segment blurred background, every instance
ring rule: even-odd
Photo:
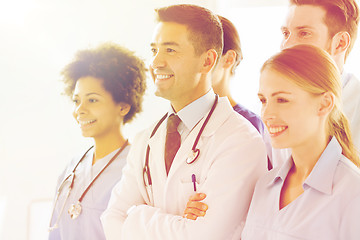
[[[232,82],[232,90],[236,100],[258,114],[261,109],[257,97],[259,70],[264,61],[279,50],[282,35],[280,29],[285,17],[287,6],[287,0],[202,0],[185,1],[165,0],[134,0],[130,1],[112,0],[51,0],[14,0],[10,1],[0,0],[0,80],[0,222],[0,240],[38,240],[47,239],[47,230],[57,178],[74,155],[80,152],[92,143],[83,137],[72,117],[72,105],[70,99],[62,95],[63,86],[60,80],[60,71],[73,57],[77,50],[94,47],[102,43],[111,41],[122,45],[132,50],[148,64],[151,56],[150,43],[155,22],[153,16],[154,8],[179,3],[191,3],[203,6],[230,19],[237,27],[240,35],[244,57]],[[125,135],[132,139],[136,133],[154,122],[167,110],[168,102],[153,95],[154,87],[149,76],[147,91],[143,107],[144,111],[125,129]],[[346,70],[360,77],[360,69],[355,64],[360,62],[360,43],[359,39],[346,63]]]

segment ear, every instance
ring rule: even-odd
[[[235,63],[237,54],[236,53],[234,50],[229,50],[225,53],[226,54],[222,56],[223,62],[223,67],[226,68],[231,68]]]
[[[332,110],[334,106],[335,102],[335,97],[333,93],[329,92],[326,92],[321,95],[321,97],[318,111],[318,115],[321,116],[325,116],[329,114]]]
[[[205,58],[202,67],[201,72],[207,74],[205,73],[209,73],[215,65],[217,58],[217,52],[213,49],[209,49],[205,54],[204,52]]]
[[[131,108],[131,106],[129,104],[122,102],[118,104],[118,107],[120,116],[124,117],[125,116],[128,114]]]
[[[344,31],[336,33],[332,40],[331,51],[331,55],[338,55],[346,52],[350,44],[351,38],[348,32]]]

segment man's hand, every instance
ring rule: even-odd
[[[183,217],[187,218],[188,219],[195,220],[198,218],[196,217],[201,217],[205,216],[206,212],[208,209],[208,205],[200,201],[204,200],[206,198],[206,194],[202,193],[196,193],[196,194],[190,197],[185,209]]]

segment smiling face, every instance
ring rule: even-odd
[[[315,139],[319,132],[321,121],[318,112],[320,101],[320,97],[310,93],[297,86],[286,76],[267,67],[261,72],[259,92],[258,95],[262,105],[261,115],[262,119],[269,131],[271,138],[271,143],[274,148],[295,148],[312,142],[311,139]]]
[[[114,102],[111,94],[105,90],[102,84],[102,80],[100,79],[88,76],[89,77],[83,77],[77,80],[72,99],[73,99],[74,105],[73,115],[81,129],[84,137],[103,138],[119,131],[123,121],[123,117],[120,115],[121,105]]]
[[[330,53],[331,53],[331,40],[328,29],[324,21],[326,13],[324,9],[318,6],[308,5],[291,5],[285,22],[281,29],[283,34],[283,39],[281,45],[281,49],[288,48],[300,44],[307,44],[316,46]]]
[[[164,98],[170,100],[172,104],[180,106],[180,109],[207,92],[209,87],[201,78],[201,67],[204,61],[206,53],[201,55],[195,54],[194,46],[188,37],[189,33],[186,26],[181,24],[170,22],[162,22],[158,23],[154,33],[151,48],[153,55],[150,71],[156,86],[156,95]]]

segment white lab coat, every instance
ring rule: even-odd
[[[267,162],[265,146],[260,135],[250,122],[234,111],[226,98],[220,98],[219,102],[202,135],[198,144],[198,148],[201,152],[199,158],[192,164],[187,164],[185,160],[190,151],[204,119],[200,121],[181,145],[175,157],[168,176],[166,174],[164,159],[164,149],[166,130],[166,124],[162,124],[154,136],[149,140],[153,127],[138,134],[134,141],[127,159],[127,164],[123,171],[123,176],[120,182],[114,187],[108,207],[101,218],[107,240],[120,239],[151,239],[155,240],[166,239],[196,239],[219,240],[235,238],[239,239],[257,179],[267,171]],[[205,201],[209,207],[205,217],[200,217],[195,221],[182,218],[189,197],[194,194],[193,184],[191,178],[192,174],[196,174],[197,190],[207,194]],[[150,200],[143,181],[143,170],[147,144],[151,147],[149,164],[153,183],[153,191],[154,201]],[[130,207],[137,204],[135,208]]]

